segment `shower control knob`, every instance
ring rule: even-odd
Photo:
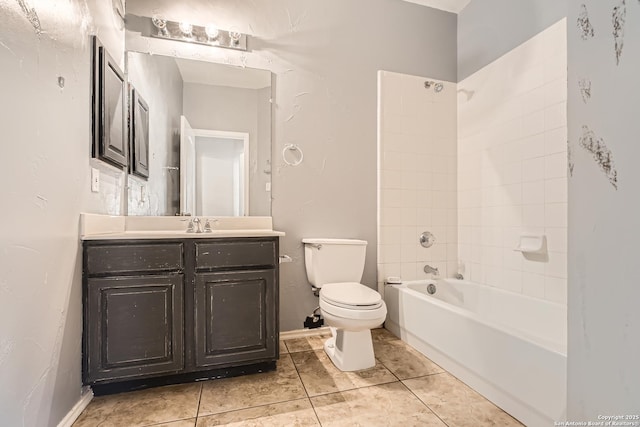
[[[422,247],[429,248],[435,243],[435,236],[430,232],[429,231],[425,231],[420,235],[419,240]]]

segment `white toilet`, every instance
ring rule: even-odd
[[[337,368],[343,371],[356,371],[376,366],[370,330],[381,325],[385,319],[387,311],[386,306],[379,293],[360,283],[364,269],[367,242],[362,240],[308,238],[302,240],[305,246],[305,263],[308,280],[314,287],[319,289],[320,309],[326,324],[331,327],[333,337],[325,342],[324,349]]]

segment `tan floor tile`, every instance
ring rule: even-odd
[[[394,426],[447,427],[437,417],[408,390],[401,383],[397,382],[319,396],[310,398],[323,427],[332,426]]]
[[[378,362],[375,367],[365,370],[353,372],[345,372],[341,371],[335,367],[330,359],[323,350],[316,350],[307,352],[293,353],[291,355],[300,376],[309,396],[314,396],[357,388],[397,381],[397,379],[383,366]]]
[[[379,341],[398,340],[400,339],[386,329],[384,328],[377,328],[371,330],[372,338],[374,342]]]
[[[327,336],[280,341],[281,357],[276,371],[233,378],[165,387],[95,398],[75,423],[75,427],[99,425],[103,427],[115,426],[194,427],[198,415],[197,426],[232,425],[253,426],[318,425],[318,420],[325,426],[375,426],[379,425],[426,426],[444,427],[438,416],[451,427],[484,426],[515,427],[521,424],[451,375],[442,371],[437,365],[384,329],[372,330],[377,363],[375,368],[357,372],[342,372],[335,367],[322,348]],[[403,379],[401,384],[393,374]]]
[[[128,427],[149,425],[193,418],[197,415],[198,405],[201,389],[201,383],[187,384],[153,388],[145,390],[107,396],[95,397],[73,425],[74,427],[93,426],[109,427],[124,426]]]
[[[297,400],[279,403],[220,414],[207,416],[198,418],[197,427],[226,426],[320,426],[309,399]]]
[[[390,339],[386,340],[374,340],[374,352],[376,357],[381,363],[401,380],[444,372],[444,370],[419,352],[404,342],[398,339]]]
[[[451,427],[499,426],[499,427],[522,426],[519,422],[487,400],[482,396],[448,373],[444,373],[425,377],[410,379],[402,382],[435,413]]]
[[[293,353],[298,352],[322,349],[326,340],[330,338],[332,334],[323,334],[319,335],[285,340],[285,343],[288,349],[289,353]]]
[[[191,419],[178,421],[166,423],[159,424],[155,424],[151,427],[195,427],[196,425],[196,417]]]
[[[302,384],[291,359],[290,355],[286,354],[281,356],[277,364],[277,370],[269,372],[204,382],[198,416],[214,414],[303,398],[307,397]]]

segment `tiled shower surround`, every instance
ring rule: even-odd
[[[379,214],[378,279],[381,283],[387,276],[400,276],[404,281],[426,277],[422,270],[425,263],[440,269],[441,275],[450,277],[459,272],[471,281],[565,304],[567,296],[567,136],[566,113],[567,81],[566,20],[562,20],[459,83],[443,82],[443,89],[439,94],[423,85],[432,79],[386,72],[379,73]],[[527,256],[515,251],[521,233],[546,235],[548,250],[546,256]],[[436,235],[436,243],[430,250],[419,246],[418,235],[426,229]]]
[[[567,294],[567,63],[566,20],[562,20],[459,83],[458,88],[458,211],[459,259],[465,268],[465,276],[473,281],[536,297],[566,304]],[[547,237],[548,257],[526,257],[514,250],[521,233],[543,234]]]
[[[437,93],[434,84],[427,88],[424,83],[434,79],[380,71],[379,76],[379,162],[378,166],[379,196],[378,281],[382,282],[387,276],[398,276],[408,281],[428,277],[423,271],[425,263],[439,269],[441,275],[449,276],[456,273],[457,265],[456,134],[456,87],[454,83],[435,81],[443,84],[442,90]],[[419,237],[423,231],[429,231],[435,235],[436,242],[429,250],[420,246]]]

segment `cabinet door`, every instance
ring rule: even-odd
[[[275,269],[195,274],[195,361],[197,366],[202,367],[217,365],[233,365],[240,362],[271,360],[277,357],[277,297]]]
[[[93,106],[93,132],[94,136],[93,151],[93,156],[120,167],[128,164],[126,139],[127,113],[127,104],[124,73],[120,69],[118,64],[107,52],[96,37],[94,37]]]
[[[147,376],[157,374],[174,372],[184,367],[183,336],[183,277],[180,273],[171,275],[100,278],[88,278],[85,306],[85,383],[90,383]]]

